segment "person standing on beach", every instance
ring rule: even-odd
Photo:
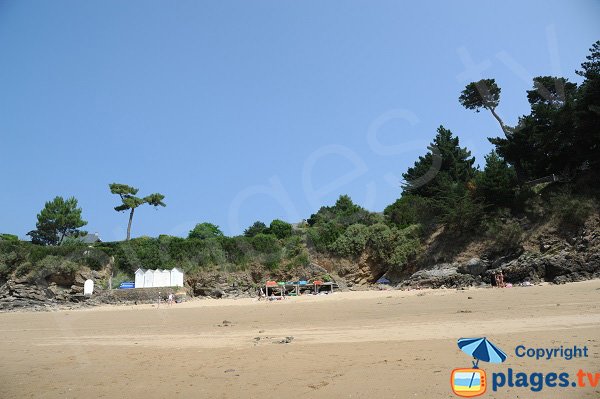
[[[501,270],[500,269],[499,278],[499,283],[501,288],[503,288],[505,287],[503,271]]]
[[[504,281],[504,277],[503,272],[501,269],[500,272],[496,274],[495,275],[496,286],[499,288],[503,288],[505,286]]]

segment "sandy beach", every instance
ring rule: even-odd
[[[452,369],[471,366],[471,358],[457,348],[457,338],[486,336],[509,355],[504,364],[480,364],[489,375],[511,369],[528,373],[568,372],[574,380],[578,369],[600,373],[600,279],[557,286],[550,285],[495,289],[342,292],[331,295],[298,297],[270,303],[253,299],[195,300],[169,307],[165,305],[109,306],[89,309],[38,313],[0,313],[0,398],[80,398],[85,396],[103,398],[345,398],[454,398],[449,382]],[[483,397],[500,398],[600,398],[600,383],[595,387],[547,387],[536,393],[525,387],[502,387],[493,392],[490,386]],[[517,345],[546,348],[588,346],[588,357],[546,360],[515,356]]]

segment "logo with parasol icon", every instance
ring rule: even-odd
[[[481,338],[460,338],[458,341],[458,346],[461,350],[475,359],[472,363],[472,368],[458,368],[453,370],[451,376],[451,386],[454,394],[463,397],[472,397],[481,395],[486,392],[487,384],[486,372],[482,369],[478,368],[479,361],[494,363],[501,363],[505,361],[508,356],[502,350],[490,342],[485,336]]]

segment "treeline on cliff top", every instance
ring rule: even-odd
[[[122,201],[114,210],[129,213],[127,239],[123,242],[84,244],[78,239],[84,232],[80,230],[85,224],[75,198],[64,199],[60,196],[48,202],[38,216],[37,228],[31,231],[32,243],[22,242],[10,234],[0,234],[0,278],[6,278],[13,273],[22,276],[31,275],[40,270],[71,271],[82,265],[99,269],[113,257],[115,267],[128,277],[139,267],[165,268],[180,267],[189,272],[214,267],[224,270],[243,270],[254,265],[271,270],[288,270],[309,264],[309,251],[347,258],[357,257],[366,251],[379,262],[400,267],[419,253],[424,237],[441,226],[456,236],[485,235],[499,242],[501,250],[518,246],[522,231],[516,217],[535,221],[552,216],[566,228],[580,226],[597,205],[600,170],[600,40],[594,44],[577,74],[584,78],[580,86],[561,77],[541,76],[533,79],[532,88],[526,92],[530,107],[529,113],[520,117],[516,126],[508,126],[497,114],[501,90],[493,78],[467,84],[458,99],[466,109],[488,112],[498,121],[501,136],[489,138],[495,149],[486,156],[483,170],[475,166],[475,159],[450,130],[440,126],[429,148],[404,174],[402,195],[381,214],[367,211],[343,194],[333,206],[323,206],[304,223],[296,226],[279,220],[272,221],[269,226],[259,221],[248,227],[243,235],[226,238],[216,225],[201,222],[184,238],[162,235],[157,238],[143,237],[129,240],[135,209],[141,205],[165,206],[164,195],[157,193],[137,198],[138,190],[128,185],[113,183],[108,188]]]

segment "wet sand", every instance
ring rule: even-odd
[[[267,302],[253,299],[197,300],[168,307],[164,305],[110,306],[90,309],[36,313],[0,313],[0,398],[121,398],[413,398],[454,398],[449,384],[451,369],[471,366],[471,359],[457,348],[456,340],[461,337],[486,336],[509,355],[504,364],[480,364],[490,379],[493,372],[506,372],[508,368],[529,373],[570,372],[572,381],[580,368],[590,372],[600,372],[600,279],[558,286],[550,285],[496,289],[343,292],[325,296],[289,298],[283,301]],[[595,387],[544,388],[538,393],[527,388],[503,387],[494,392],[489,388],[484,398],[600,398],[600,383]],[[588,346],[588,358],[540,360],[515,357],[515,347],[521,344],[530,347]]]

